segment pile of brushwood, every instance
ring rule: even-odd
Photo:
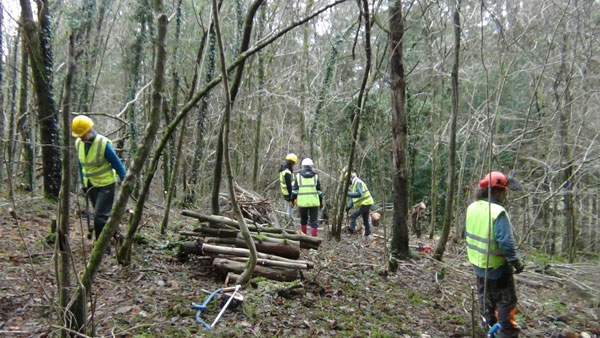
[[[197,240],[182,242],[179,246],[179,256],[198,255],[211,260],[214,267],[226,274],[226,283],[233,283],[244,269],[249,258],[249,253],[246,242],[241,235],[238,222],[228,217],[212,215],[206,215],[190,211],[182,211],[183,215],[201,220],[200,226],[191,231],[184,231],[179,234],[195,238]],[[267,224],[259,225],[248,220],[248,227],[258,253],[257,262],[253,275],[279,281],[292,281],[297,279],[302,275],[302,270],[312,268],[314,263],[300,260],[300,249],[318,249],[322,239],[286,231],[287,230]]]
[[[279,226],[277,218],[273,214],[272,200],[263,197],[256,192],[247,190],[236,184],[234,184],[234,189],[236,196],[236,200],[244,218],[249,220],[253,223],[260,224],[272,224],[276,226]],[[233,219],[233,213],[231,209],[230,195],[221,193],[220,196],[220,206],[223,214],[231,216]]]

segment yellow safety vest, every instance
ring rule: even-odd
[[[352,186],[352,192],[356,192],[357,190],[358,183],[361,183],[363,188],[361,196],[352,199],[353,205],[355,208],[359,207],[363,205],[373,205],[374,201],[366,185],[363,181],[358,178],[356,178],[356,179]]]
[[[481,268],[492,268],[496,268],[505,264],[506,260],[500,251],[499,246],[495,238],[494,225],[496,218],[503,212],[508,216],[505,209],[500,205],[483,200],[479,200],[469,205],[466,214],[466,231],[467,253],[469,262]],[[491,233],[489,233],[489,238],[490,244],[488,250],[488,234],[490,218],[491,213]],[[486,267],[486,256],[489,249],[489,265]]]
[[[315,173],[315,176],[308,178],[304,177],[303,178],[301,174],[297,174],[296,178],[298,183],[298,190],[297,205],[300,207],[316,207],[320,206],[320,202],[318,193],[316,188],[318,180],[318,177]]]
[[[78,158],[81,165],[83,177],[83,184],[87,187],[89,182],[94,186],[99,187],[106,186],[116,182],[116,173],[109,162],[105,159],[105,153],[106,145],[111,142],[109,139],[101,135],[97,134],[87,154],[85,152],[85,143],[78,138],[75,143],[78,151]]]
[[[294,181],[294,176],[290,169],[288,168],[286,168],[286,169],[280,172],[280,183],[282,194],[285,196],[290,195],[290,193],[287,189],[287,186],[285,180],[285,175],[289,173],[291,176],[291,183],[293,187]]]

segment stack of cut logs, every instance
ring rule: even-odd
[[[183,216],[193,217],[208,224],[200,226],[192,231],[184,231],[180,234],[198,238],[196,241],[185,242],[180,245],[180,251],[184,254],[195,254],[213,258],[213,266],[222,271],[229,274],[227,278],[229,282],[233,282],[244,269],[250,253],[245,242],[241,235],[238,222],[227,217],[201,214],[190,211],[182,211]],[[302,234],[290,233],[278,227],[257,225],[249,222],[248,227],[258,252],[258,258],[256,267],[253,275],[280,281],[290,281],[298,279],[300,270],[314,267],[311,262],[299,260],[300,254],[300,248],[311,249],[318,249],[322,240],[317,237],[306,236]]]

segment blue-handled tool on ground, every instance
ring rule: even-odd
[[[193,308],[198,310],[195,317],[197,322],[201,324],[205,328],[210,330],[214,327],[229,305],[239,289],[240,289],[240,285],[236,285],[231,295],[211,325],[209,325],[202,320],[201,317],[202,312],[206,310],[209,302],[218,294],[224,292],[224,289],[218,289],[212,292],[205,300],[201,305],[193,304]]]
[[[495,323],[494,325],[490,326],[484,316],[482,316],[483,323],[485,327],[489,328],[487,337],[490,338],[496,338],[497,336],[496,332],[503,329],[503,326],[499,323]]]

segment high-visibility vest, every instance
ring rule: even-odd
[[[366,185],[363,181],[358,178],[356,178],[352,186],[352,192],[356,192],[357,190],[358,183],[361,183],[363,188],[361,196],[352,199],[353,205],[355,207],[359,207],[363,205],[373,205],[374,201]]]
[[[87,187],[89,182],[94,186],[99,187],[106,186],[116,182],[116,173],[109,162],[105,159],[105,151],[107,144],[112,142],[109,139],[101,135],[97,134],[86,155],[84,142],[79,139],[76,140],[76,147],[78,151],[78,158],[81,165],[83,177],[83,184]]]
[[[301,174],[297,174],[296,178],[298,185],[298,190],[297,205],[300,207],[316,207],[320,206],[320,202],[318,193],[316,188],[318,180],[318,175],[308,178],[304,177],[303,178]]]
[[[286,170],[280,171],[280,183],[282,194],[285,196],[290,195],[290,193],[287,188],[287,186],[285,180],[285,176],[286,174],[290,174],[291,176],[291,183],[293,187],[294,181],[294,176],[290,169],[288,168],[284,169]]]
[[[507,262],[500,250],[499,246],[495,238],[494,225],[496,218],[503,212],[508,216],[505,209],[500,205],[483,200],[478,200],[469,206],[466,213],[466,231],[467,253],[469,262],[481,268],[495,268],[503,265]],[[490,216],[491,214],[491,233],[489,233],[489,238],[490,244],[488,249],[488,235]],[[489,265],[486,267],[486,256],[489,249]]]

